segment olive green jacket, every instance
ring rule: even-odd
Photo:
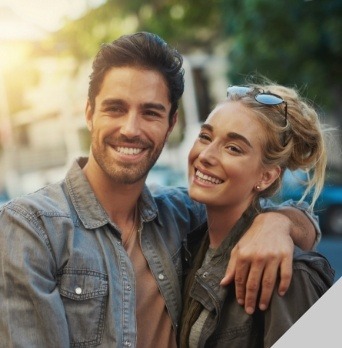
[[[280,297],[275,289],[269,306],[266,311],[257,310],[253,315],[248,315],[236,301],[234,283],[227,287],[223,287],[219,285],[225,273],[230,254],[232,248],[250,224],[255,215],[246,213],[235,226],[233,230],[216,251],[213,257],[206,265],[202,265],[197,271],[194,279],[190,280],[190,289],[187,295],[201,304],[202,312],[205,311],[206,318],[198,339],[198,347],[219,347],[240,348],[271,347],[314,303],[332,286],[334,278],[334,272],[326,258],[315,252],[304,252],[295,246],[293,258],[293,274],[291,284],[285,296]],[[201,245],[200,238],[207,230],[206,223],[189,235]],[[190,268],[197,251],[195,247],[190,253],[185,253]],[[187,303],[185,295],[185,300],[183,316],[183,323],[187,313],[193,304]]]

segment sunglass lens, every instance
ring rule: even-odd
[[[253,91],[253,89],[249,87],[241,86],[231,86],[227,88],[227,96],[230,95],[236,95],[243,96]]]
[[[257,101],[262,104],[269,105],[278,105],[282,103],[283,101],[283,99],[282,98],[275,95],[264,93],[266,94],[257,94],[255,97],[256,101]]]

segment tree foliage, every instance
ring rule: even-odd
[[[141,31],[155,32],[184,53],[194,48],[203,48],[209,51],[217,42],[221,16],[218,8],[221,0],[189,0],[185,2],[177,0],[147,0],[143,2],[139,0],[122,1],[116,0],[108,0],[103,5],[90,11],[80,19],[68,22],[63,28],[54,35],[52,44],[60,50],[71,52],[77,59],[82,60],[92,56],[97,50],[100,44],[104,42],[110,42],[121,35]]]
[[[147,0],[143,2],[139,0],[122,1],[116,0],[107,0],[103,5],[88,12],[84,17],[66,24],[53,38],[53,47],[71,53],[80,61],[93,56],[102,42],[108,42],[123,34],[144,30],[157,33],[185,54],[197,48],[210,53],[216,45],[224,41],[229,43],[227,54],[229,61],[229,79],[234,83],[242,83],[245,75],[257,72],[281,83],[305,87],[307,96],[321,105],[336,105],[342,94],[341,82],[342,78],[341,63],[342,59],[342,0],[211,0]]]
[[[234,38],[230,50],[229,56],[230,66],[229,77],[235,83],[241,83],[245,74],[255,73],[262,74],[280,83],[304,86],[308,97],[320,104],[331,105],[341,98],[342,64],[342,2],[338,0],[314,0],[310,1],[296,0],[277,1],[271,0],[227,0],[222,3],[226,14],[225,30],[226,35]]]

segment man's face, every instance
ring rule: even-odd
[[[106,73],[100,90],[95,99],[95,108],[93,111],[88,103],[86,112],[88,128],[91,132],[92,142],[92,151],[91,155],[105,175],[109,176],[111,180],[123,184],[132,184],[145,179],[149,171],[158,158],[173,126],[169,124],[169,114],[171,106],[168,95],[168,88],[161,74],[155,71],[126,67],[113,68]]]

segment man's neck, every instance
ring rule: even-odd
[[[119,226],[123,227],[130,224],[134,219],[134,214],[138,200],[142,192],[144,186],[145,180],[143,179],[136,183],[132,184],[126,184],[118,183],[111,179],[102,172],[94,168],[90,168],[87,163],[83,170],[96,197],[112,221]]]

